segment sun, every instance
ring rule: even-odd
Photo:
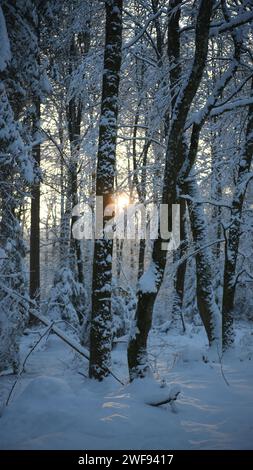
[[[129,204],[129,198],[127,194],[119,194],[116,199],[117,210],[118,209],[120,211],[124,210]]]

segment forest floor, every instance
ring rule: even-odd
[[[193,326],[185,336],[175,332],[162,333],[154,330],[150,339],[150,358],[157,380],[165,379],[168,385],[175,384],[180,387],[181,391],[174,410],[169,404],[154,408],[146,403],[152,399],[153,387],[151,380],[140,380],[133,384],[122,386],[111,376],[102,383],[97,383],[84,377],[79,372],[87,374],[87,363],[76,355],[69,347],[52,333],[29,357],[24,372],[14,390],[8,407],[3,406],[0,421],[0,449],[164,449],[168,450],[183,449],[253,449],[253,333],[246,324],[240,323],[237,328],[237,338],[235,350],[224,358],[221,365],[220,361],[203,362],[203,353],[206,349],[205,338],[201,329]],[[123,381],[127,383],[126,352],[126,343],[117,345],[113,352],[113,370]],[[0,376],[1,402],[6,399],[13,383],[13,375]],[[33,330],[22,339],[22,353],[24,358],[37,336]]]

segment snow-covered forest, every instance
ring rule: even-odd
[[[253,91],[253,0],[0,0],[0,449],[253,449]]]

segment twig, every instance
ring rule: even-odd
[[[13,384],[7,399],[6,402],[6,406],[8,406],[9,402],[15,387],[19,380],[21,376],[24,371],[25,366],[28,359],[31,354],[35,349],[37,346],[41,341],[50,331],[52,329],[53,323],[49,326],[51,327],[46,328],[45,332],[41,335],[38,341],[36,342],[28,353],[24,360],[21,368],[17,375],[16,379]]]
[[[78,342],[71,338],[71,339],[60,329],[51,323],[50,322],[47,318],[32,311],[31,310],[31,315],[32,315],[39,320],[45,325],[51,328],[53,332],[77,352],[89,361],[89,352],[78,343]],[[107,372],[118,381],[122,386],[126,385],[111,371],[112,370],[104,366],[103,370]]]
[[[84,377],[84,378],[88,378],[88,376],[83,373],[79,371],[78,370],[78,374]]]
[[[219,358],[221,371],[221,374],[227,386],[231,386],[230,385],[228,381],[225,376],[223,368],[222,359],[222,358],[219,351],[218,345],[216,345],[217,347],[217,353]]]

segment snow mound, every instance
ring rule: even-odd
[[[10,407],[6,409],[1,421],[1,425],[7,434],[11,435],[11,428],[15,426],[16,441],[23,441],[28,432],[30,438],[34,439],[42,435],[54,434],[54,433],[65,430],[67,425],[70,425],[73,419],[76,414],[73,405],[75,397],[68,384],[63,380],[58,378],[43,376],[32,380],[27,386],[21,394]],[[3,441],[0,446],[10,447]]]
[[[174,400],[180,392],[180,386],[177,384],[172,384],[169,388],[165,382],[160,384],[152,378],[141,378],[143,379],[138,379],[131,383],[126,387],[126,391],[130,393],[133,399],[138,402],[149,404],[153,404],[162,402],[169,399]]]
[[[57,400],[61,398],[61,396],[65,396],[67,394],[71,393],[71,390],[69,386],[65,381],[61,379],[48,376],[42,376],[34,379],[29,383],[21,395],[19,399],[23,402],[27,400],[31,402],[31,397],[35,397],[36,401],[40,401],[47,400],[48,397],[57,397]]]

